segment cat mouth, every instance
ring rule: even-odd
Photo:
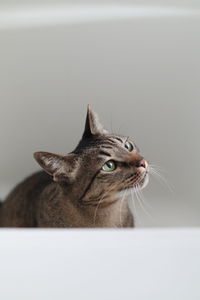
[[[142,166],[137,169],[137,174],[138,178],[137,187],[138,185],[140,189],[142,189],[146,187],[149,181],[149,166],[146,160],[142,160],[144,161]]]
[[[148,171],[144,171],[146,172],[138,173],[137,174],[137,179],[133,185],[134,188],[135,186],[140,188],[141,189],[145,188],[147,185],[149,181],[149,176]]]
[[[134,177],[132,177],[132,180],[126,185],[128,186],[123,187],[122,190],[126,189],[139,188],[140,190],[146,187],[149,181],[149,174],[147,170],[144,172],[139,172],[135,173]]]
[[[149,181],[149,175],[147,171],[146,171],[144,175],[139,184],[141,190],[142,189],[144,188],[148,185]]]

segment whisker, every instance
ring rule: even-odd
[[[103,200],[105,195],[103,195],[98,202],[97,206],[96,206],[94,214],[93,221],[94,226],[95,226],[97,213],[99,207],[102,202],[102,200]],[[112,189],[111,187],[108,192],[109,193]]]
[[[152,167],[150,167],[150,171],[149,173],[155,176],[159,180],[161,184],[167,187],[170,191],[171,192],[173,193],[174,192],[173,188],[165,178],[164,176],[160,174],[157,170]]]
[[[110,115],[110,122],[111,132],[113,132],[113,128],[112,115]]]
[[[149,167],[154,169],[157,170],[162,171],[160,172],[168,173],[164,168],[158,165],[153,164],[149,163]]]
[[[137,224],[138,223],[139,225],[143,225],[142,224],[141,220],[137,212],[137,208],[136,207],[134,195],[135,195],[135,188],[133,187],[134,188],[129,191],[131,191],[132,201],[134,212],[134,218]]]
[[[127,188],[124,192],[120,202],[120,217],[119,215],[120,221],[120,225],[122,229],[122,226],[123,228],[121,215],[122,211],[122,206],[124,202],[127,192]]]
[[[138,191],[138,192],[140,196],[141,201],[143,201],[144,207],[146,205],[151,211],[152,207],[146,199],[141,188],[139,186]]]
[[[121,129],[128,124],[125,123],[127,122],[122,122],[119,127],[118,133],[119,132],[121,132]]]
[[[143,202],[142,201],[142,197],[141,199],[139,191],[139,187],[140,186],[136,185],[135,189],[137,197],[137,199],[139,203],[140,206],[144,212],[145,214],[146,212],[146,215],[152,219],[152,217],[148,211],[146,209]]]
[[[95,209],[93,221],[95,227],[95,225],[96,221],[97,211],[103,199],[103,196],[102,196],[99,201]]]

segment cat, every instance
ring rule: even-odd
[[[128,204],[128,198],[125,192],[136,187],[142,188],[148,183],[148,163],[139,153],[137,146],[126,137],[109,134],[103,127],[99,121],[96,113],[88,105],[85,127],[83,135],[75,150],[68,154],[63,155],[46,152],[38,152],[34,153],[34,158],[44,170],[32,175],[14,188],[3,203],[1,203],[0,216],[0,227],[57,227],[78,228],[82,227],[91,228],[97,227],[104,228],[108,227],[113,228],[130,227],[134,227],[134,219]]]

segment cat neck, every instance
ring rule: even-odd
[[[133,217],[128,204],[128,197],[124,197],[120,194],[117,194],[110,199],[106,199],[106,203],[102,201],[102,203],[94,200],[92,206],[88,203],[75,201],[71,199],[69,194],[65,193],[61,187],[60,187],[55,183],[48,188],[48,192],[46,196],[40,202],[38,209],[40,212],[43,211],[43,213],[38,214],[38,221],[37,225],[40,227],[57,227],[80,228],[84,227],[87,228],[115,228],[134,227]]]
[[[75,216],[77,221],[77,216],[80,223],[78,227],[89,227],[93,228],[97,227],[104,228],[115,228],[134,227],[134,223],[132,214],[128,204],[128,194],[125,198],[121,193],[118,193],[109,198],[110,197],[104,198],[104,201],[97,201],[96,202],[94,198],[93,204],[84,203],[84,202],[74,205],[74,203],[69,203],[70,206],[74,206],[76,212]]]

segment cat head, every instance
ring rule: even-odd
[[[36,160],[45,171],[52,176],[53,180],[60,183],[63,188],[70,189],[72,194],[76,200],[91,204],[95,202],[99,199],[105,199],[123,190],[138,187],[142,188],[148,183],[148,164],[140,154],[136,145],[127,137],[109,134],[103,127],[99,121],[95,112],[88,106],[87,114],[83,136],[78,145],[73,152],[65,155],[55,154],[47,152],[36,152],[34,156]]]

